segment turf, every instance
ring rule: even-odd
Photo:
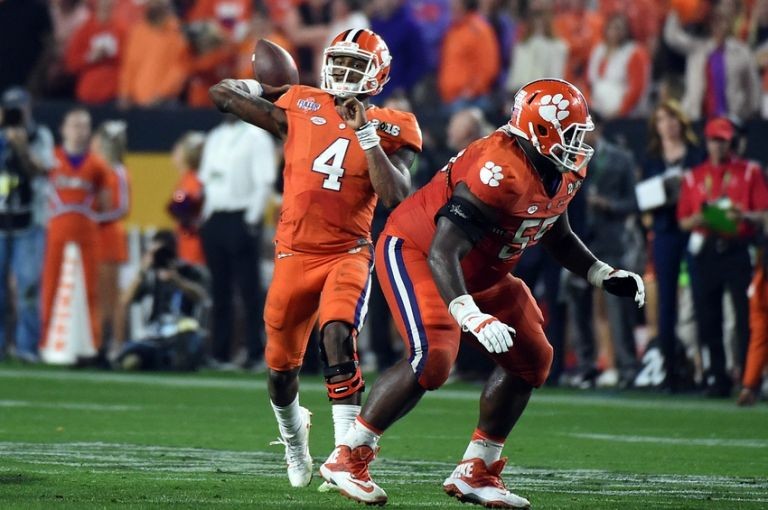
[[[50,368],[27,368],[0,363],[0,509],[52,508],[360,508],[336,494],[317,493],[318,476],[307,489],[289,488],[279,447],[268,445],[276,436],[276,426],[267,400],[264,376],[212,373],[183,375],[92,372]],[[752,409],[737,409],[732,401],[713,401],[691,396],[658,396],[632,392],[619,394],[546,389],[537,391],[504,450],[510,461],[504,475],[511,490],[530,499],[534,509],[755,509],[768,507],[768,407],[763,403]],[[469,508],[442,493],[441,483],[460,457],[476,421],[478,387],[454,384],[428,395],[418,408],[384,435],[381,454],[371,470],[374,477],[389,493],[391,508]],[[317,465],[330,453],[332,432],[330,414],[320,378],[303,377],[301,403],[314,412],[310,446]]]

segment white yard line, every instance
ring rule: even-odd
[[[706,446],[710,447],[715,446],[753,448],[768,448],[768,440],[752,439],[698,438],[682,438],[650,436],[620,435],[585,433],[569,433],[564,435],[577,438],[616,442],[633,443],[665,444],[687,446]]]
[[[63,410],[106,411],[138,411],[144,409],[143,406],[131,405],[117,405],[88,403],[70,402],[50,402],[19,400],[0,400],[0,408],[33,408]]]
[[[194,375],[107,373],[64,371],[45,371],[9,369],[0,369],[0,378],[14,379],[85,382],[96,383],[110,383],[172,388],[226,389],[235,390],[262,391],[266,390],[266,382],[262,379],[257,380],[222,378]],[[738,410],[732,401],[711,401],[682,398],[658,397],[638,398],[634,396],[627,398],[617,395],[592,394],[587,392],[570,395],[556,395],[535,393],[531,401],[534,410],[537,402],[567,406],[581,407],[588,405],[608,408],[677,411],[689,411],[696,410],[727,413],[746,412],[761,414],[768,414],[768,406],[760,405],[748,410]],[[471,390],[445,388],[427,394],[426,399],[477,401],[481,389]],[[301,385],[302,390],[324,393],[328,390],[323,383],[304,381]]]

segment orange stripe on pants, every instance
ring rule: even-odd
[[[51,318],[53,305],[59,281],[65,245],[71,241],[77,243],[80,248],[85,279],[86,292],[94,347],[98,350],[101,346],[101,335],[100,316],[97,298],[97,224],[84,216],[76,213],[68,213],[52,218],[49,223],[47,233],[45,255],[42,279],[41,303],[42,307],[42,323],[40,348],[44,348],[46,344],[48,328]]]

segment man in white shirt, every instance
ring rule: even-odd
[[[263,358],[263,313],[264,293],[261,285],[260,268],[263,213],[273,189],[276,173],[275,145],[271,136],[264,130],[243,122],[232,116],[227,116],[224,122],[210,132],[205,143],[199,175],[204,187],[203,223],[201,234],[206,261],[211,274],[213,303],[212,354],[214,364],[228,364],[232,362],[233,311],[233,286],[237,283],[246,311],[245,338],[248,357],[247,366],[260,365]]]

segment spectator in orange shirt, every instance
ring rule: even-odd
[[[277,27],[268,13],[260,9],[255,9],[251,21],[248,34],[240,44],[237,52],[235,68],[235,77],[239,79],[253,79],[252,55],[256,44],[259,39],[264,38],[276,43],[287,51],[297,60],[296,50],[292,43],[283,33],[281,29]]]
[[[449,114],[470,106],[475,106],[486,109],[489,105],[489,96],[500,72],[500,52],[494,31],[490,24],[478,14],[478,0],[452,0],[452,22],[443,39],[441,58],[438,69],[438,88],[442,99],[448,106]]]
[[[605,19],[620,13],[625,15],[629,26],[629,30],[638,42],[648,47],[657,42],[667,10],[661,1],[655,0],[599,0],[599,9]]]
[[[118,0],[116,3],[112,13],[112,20],[126,35],[140,21],[144,18],[147,0]]]
[[[285,11],[281,25],[285,34],[296,48],[297,62],[299,69],[301,83],[315,86],[319,82],[320,70],[317,66],[321,61],[320,57],[329,36],[329,28],[332,18],[332,0],[296,0],[292,8]]]
[[[188,27],[193,55],[190,61],[190,77],[187,92],[187,104],[192,107],[212,107],[213,104],[208,96],[208,89],[223,79],[231,75],[235,64],[237,47],[227,37],[223,30],[214,20],[193,22]]]
[[[117,98],[119,69],[123,43],[123,32],[112,20],[112,16],[115,0],[95,0],[95,8],[87,21],[76,31],[69,44],[66,54],[66,66],[68,71],[76,76],[76,98],[82,103],[97,104],[112,101]]]
[[[186,16],[187,21],[190,22],[214,20],[225,33],[230,41],[239,42],[243,40],[247,34],[253,9],[253,0],[197,0],[192,8]]]
[[[119,107],[126,108],[134,105],[146,107],[175,101],[181,92],[188,76],[189,68],[188,46],[177,20],[172,11],[170,0],[147,0],[145,18],[137,23],[128,35],[125,53],[120,69],[119,94]]]
[[[587,0],[567,0],[567,6],[560,13],[555,15],[553,22],[554,32],[556,36],[566,41],[568,48],[568,56],[566,74],[566,79],[585,92],[588,90],[587,81],[587,71],[588,61],[592,50],[602,39],[604,20],[601,14],[587,9]]]
[[[120,308],[119,303],[120,290],[118,278],[120,265],[128,261],[128,249],[127,236],[123,220],[128,214],[130,206],[130,190],[128,173],[123,162],[127,145],[126,126],[125,122],[111,120],[101,124],[92,140],[91,149],[107,163],[111,171],[105,185],[111,197],[111,209],[100,212],[97,218],[99,225],[98,232],[97,259],[99,263],[98,284],[99,301],[101,310],[103,345],[108,348],[116,349],[114,338],[117,334],[117,330],[124,322],[117,312]]]
[[[183,261],[200,266],[205,265],[205,259],[199,234],[200,218],[203,200],[203,186],[197,175],[206,135],[202,132],[191,131],[184,134],[175,144],[172,153],[172,161],[180,176],[166,209],[176,222],[176,232],[178,256]]]
[[[591,54],[588,67],[588,76],[591,93],[591,109],[606,119],[636,115],[644,112],[644,105],[649,88],[650,76],[650,58],[644,46],[633,39],[629,31],[628,19],[622,14],[614,14],[606,24],[604,41],[595,47]]]

